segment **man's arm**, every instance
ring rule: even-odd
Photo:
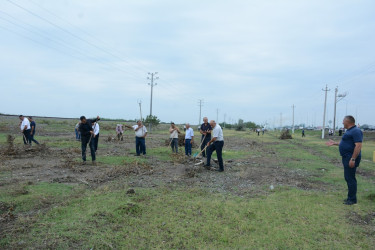
[[[142,137],[145,138],[147,136],[147,132],[144,133],[146,134]]]
[[[34,129],[35,131],[35,126],[33,126],[31,127],[31,131],[30,135],[33,135]]]
[[[217,137],[213,137],[207,144],[209,147],[209,145],[217,140]]]
[[[355,166],[355,161],[359,154],[360,154],[362,146],[362,142],[359,142],[355,143],[355,148],[350,161],[349,162],[349,166],[350,168],[354,168]]]
[[[326,145],[329,146],[339,146],[340,143],[332,140],[328,140],[330,141],[326,142]]]

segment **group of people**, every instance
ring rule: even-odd
[[[31,146],[33,142],[38,145],[39,145],[39,142],[36,140],[34,138],[36,130],[36,124],[32,117],[31,116],[27,117],[22,116],[24,115],[19,115],[20,122],[19,124],[21,132],[23,135],[23,140],[25,145],[29,145]]]
[[[347,198],[344,200],[344,204],[349,205],[357,204],[357,181],[355,175],[361,160],[361,151],[363,138],[363,134],[360,128],[355,125],[355,120],[353,116],[345,116],[343,122],[345,133],[339,143],[331,140],[327,141],[328,146],[338,145],[344,168],[344,175],[348,188]],[[200,144],[200,152],[206,160],[204,167],[209,170],[211,167],[211,157],[213,152],[216,151],[219,165],[218,172],[224,172],[224,167],[222,155],[224,143],[223,131],[219,124],[212,120],[208,123],[207,117],[204,117],[199,129],[201,135]],[[93,164],[95,165],[96,161],[96,152],[98,148],[99,135],[100,129],[98,121],[101,120],[99,116],[95,119],[88,119],[84,116],[80,116],[80,122],[75,126],[76,139],[81,141],[82,156],[83,164],[86,164],[86,153],[87,145],[89,145]],[[32,142],[39,144],[34,138],[36,130],[36,124],[31,116],[27,117],[20,115],[20,128],[23,135],[23,140],[25,145],[31,145]],[[137,156],[146,155],[146,148],[145,139],[147,135],[147,130],[140,120],[133,126],[123,125],[135,131],[136,153]],[[192,146],[194,142],[194,131],[187,122],[184,127],[185,133],[185,137],[184,141],[185,147],[185,155],[190,157],[192,153]],[[173,153],[178,153],[178,135],[181,133],[178,127],[172,122],[169,130],[170,136],[170,145]],[[122,139],[123,133],[123,126],[119,123],[116,128],[118,139]],[[302,130],[302,136],[304,136],[304,130]]]
[[[216,169],[220,172],[224,172],[224,166],[223,162],[222,153],[224,142],[223,132],[221,126],[212,120],[208,124],[208,118],[204,116],[203,122],[200,126],[199,131],[201,135],[200,142],[200,152],[204,158],[206,158],[205,169],[211,169],[211,157],[213,152],[216,151],[217,156],[219,165],[219,169]],[[192,147],[194,143],[194,129],[187,122],[184,126],[185,134],[184,140],[185,150],[185,155],[190,157],[192,153]],[[181,133],[178,127],[172,122],[169,130],[170,134],[170,144],[173,152],[178,154],[178,134]]]

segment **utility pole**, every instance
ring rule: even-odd
[[[140,120],[142,121],[143,120],[142,117],[142,110],[141,106],[142,102],[143,101],[139,100],[138,101],[140,112]]]
[[[219,109],[217,109],[217,114],[216,123],[219,124],[219,122],[218,118],[219,116],[218,117],[219,112]]]
[[[203,104],[203,99],[199,99],[198,101],[199,103],[198,104],[200,108],[199,115],[199,119],[198,126],[201,122],[201,111]]]
[[[327,88],[329,87],[326,84],[326,88],[321,90],[325,91],[325,96],[324,109],[323,122],[322,135],[322,139],[324,139],[325,130],[325,126],[326,110],[327,94],[328,90],[329,91],[331,90]]]
[[[293,110],[293,114],[292,125],[293,123],[292,128],[292,132],[294,135],[294,125],[295,127],[294,122],[294,114],[295,106],[293,103],[292,108]]]
[[[150,80],[150,83],[147,84],[151,86],[151,90],[150,107],[150,118],[151,120],[152,113],[152,109],[153,93],[153,87],[157,85],[157,83],[154,83],[154,80],[160,79],[158,78],[160,77],[156,77],[154,76],[158,74],[158,72],[150,73],[149,71],[148,74],[149,75],[152,77],[147,77],[148,80]],[[150,122],[149,127],[150,133],[151,131],[151,124]]]
[[[226,119],[226,113],[224,113],[224,127],[225,129]]]
[[[338,94],[338,87],[335,88],[335,92],[334,109],[334,114],[333,127],[333,131],[335,135],[336,125],[336,104],[345,97],[346,97],[347,93],[346,92],[342,94]]]

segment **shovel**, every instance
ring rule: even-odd
[[[207,150],[205,149],[209,146],[207,145],[203,150],[198,153],[198,152],[193,155],[194,158],[198,157],[204,150]]]
[[[205,135],[202,141],[201,142],[201,143],[198,148],[198,149],[202,147],[201,146],[203,143],[206,137],[206,135]],[[192,156],[195,157],[198,155],[198,152],[197,152]],[[199,154],[203,152],[206,148],[206,147],[199,153]]]

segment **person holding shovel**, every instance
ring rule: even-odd
[[[192,150],[192,145],[194,142],[194,132],[192,128],[191,128],[189,123],[186,123],[186,130],[184,144],[185,142],[185,155],[187,156],[191,156]]]
[[[79,129],[81,136],[81,140],[82,158],[83,162],[82,163],[84,166],[86,163],[86,154],[87,144],[89,144],[92,161],[93,165],[96,165],[96,157],[93,138],[94,132],[94,130],[92,124],[100,120],[99,116],[98,115],[96,119],[86,119],[86,117],[81,115],[80,119],[81,123],[80,124]]]
[[[171,122],[171,126],[169,130],[170,134],[170,145],[172,149],[172,152],[177,154],[178,152],[178,134],[180,134],[179,128],[176,126],[174,122]]]
[[[141,152],[144,155],[146,155],[146,148],[145,139],[147,135],[147,131],[146,127],[142,124],[142,121],[138,120],[137,123],[138,124],[133,126],[123,125],[126,127],[134,130],[135,131],[136,141],[136,155],[139,156],[140,156]]]
[[[23,140],[25,145],[30,145],[30,138],[31,128],[30,123],[28,119],[22,115],[19,116],[20,122],[20,127],[21,131],[23,134]]]
[[[208,118],[204,116],[202,125],[200,127],[200,132],[202,136],[201,139],[201,150],[202,150],[206,147],[207,143],[211,140],[211,134],[212,128],[210,124],[208,122]],[[204,157],[206,157],[206,153],[204,150],[202,153],[203,158]]]
[[[205,166],[206,169],[210,170],[211,168],[210,164],[211,158],[213,151],[216,151],[217,156],[219,164],[219,170],[218,168],[219,173],[224,171],[224,166],[222,156],[222,151],[224,144],[224,140],[223,133],[222,129],[219,124],[216,124],[215,120],[210,120],[210,124],[213,129],[212,132],[212,137],[213,137],[207,144],[207,162]]]

